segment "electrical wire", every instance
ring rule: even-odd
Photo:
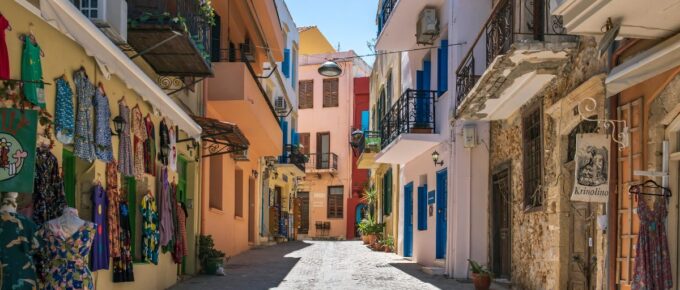
[[[433,46],[410,49],[393,51],[380,52],[371,54],[359,55],[352,56],[348,57],[335,58],[327,59],[332,61],[358,58],[370,56],[377,56],[397,53],[406,52],[417,51],[422,50],[426,50],[438,48],[455,46],[459,46],[467,44],[467,42],[458,42],[460,43],[455,43],[449,44],[445,46]]]

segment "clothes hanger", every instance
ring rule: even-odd
[[[104,88],[102,82],[99,82],[98,85],[99,89],[101,90],[103,95],[106,95],[105,89]]]
[[[124,103],[125,101],[125,95],[123,95],[118,101],[120,104],[121,102]]]
[[[658,196],[662,196],[668,198],[672,196],[671,190],[658,184],[655,180],[648,180],[640,184],[632,185],[629,189],[629,194],[639,195]],[[643,189],[660,189],[662,193],[648,192]]]

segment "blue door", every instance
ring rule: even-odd
[[[419,127],[425,128],[429,127],[429,123],[431,115],[430,108],[431,108],[430,103],[429,94],[426,92],[430,90],[431,76],[431,63],[428,59],[423,62],[423,71],[416,71],[416,87],[418,91],[416,94],[416,126]]]
[[[447,168],[437,172],[436,180],[437,184],[436,189],[437,194],[436,199],[437,212],[436,219],[436,258],[441,259],[445,258],[446,252],[447,224]]]
[[[403,257],[411,257],[413,249],[413,184],[412,182],[405,185],[404,190],[405,203],[404,204],[404,240],[403,244],[404,250]]]

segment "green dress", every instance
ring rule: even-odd
[[[24,38],[25,40],[21,66],[21,75],[22,81],[27,81],[23,83],[23,95],[32,103],[39,106],[43,109],[45,109],[45,99],[43,79],[42,74],[43,74],[41,64],[41,50],[37,43],[33,43],[28,35]]]
[[[36,270],[33,261],[33,254],[40,247],[36,236],[37,226],[28,218],[20,214],[4,211],[0,211],[0,262],[1,266],[0,281],[3,290],[14,290],[37,289],[37,281]]]

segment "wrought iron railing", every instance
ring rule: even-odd
[[[377,35],[381,35],[380,34],[388,20],[395,7],[398,0],[383,0],[383,2],[381,6],[378,11],[377,18],[377,24],[378,26]]]
[[[406,133],[436,133],[436,116],[435,111],[438,92],[429,90],[417,90],[407,89],[397,101],[381,119],[380,124],[381,145],[383,149],[401,134]]]
[[[284,154],[280,158],[280,163],[287,164],[292,164],[299,168],[300,170],[305,171],[305,165],[307,162],[307,157],[300,151],[298,146],[292,145],[285,145]]]
[[[494,7],[489,17],[478,34],[475,40],[456,70],[457,79],[456,83],[457,93],[456,91],[457,106],[461,103],[477,82],[483,72],[497,56],[504,54],[511,48],[512,44],[517,42],[544,41],[546,36],[564,35],[566,31],[563,25],[561,16],[553,16],[550,12],[550,0],[501,0]],[[483,59],[484,67],[479,65]]]
[[[211,22],[214,21],[210,16],[206,14],[208,10],[201,1],[193,0],[127,0],[128,6],[128,21],[131,27],[138,25],[148,24],[157,25],[172,25],[175,29],[186,32],[189,37],[208,63],[210,59],[211,45]]]
[[[307,161],[305,167],[307,169],[328,170],[332,170],[337,171],[338,167],[338,158],[337,154],[333,153],[311,153],[306,155]]]
[[[358,147],[360,153],[376,153],[380,152],[381,148],[381,135],[379,131],[364,131],[360,141],[359,142],[359,149]]]

